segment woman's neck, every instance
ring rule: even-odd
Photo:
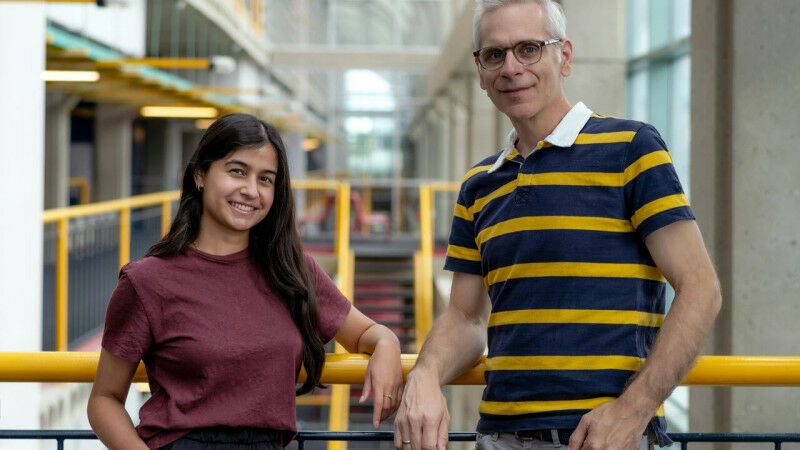
[[[223,230],[208,221],[201,220],[200,229],[196,238],[191,244],[195,248],[205,253],[221,256],[236,253],[247,248],[249,244],[249,230],[240,232],[233,232],[230,230]]]

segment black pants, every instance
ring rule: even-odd
[[[238,450],[282,450],[281,439],[281,433],[275,430],[255,428],[214,427],[194,430],[183,437],[161,448],[163,450],[219,450],[223,449]]]

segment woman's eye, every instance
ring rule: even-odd
[[[263,177],[262,176],[261,181],[267,184],[272,184],[273,182],[271,178],[267,177]]]
[[[235,174],[239,175],[243,175],[244,173],[245,172],[241,169],[237,168],[233,168],[229,170],[229,172]]]

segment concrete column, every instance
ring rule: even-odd
[[[624,117],[625,107],[625,16],[626,0],[609,0],[601,2],[582,0],[561,0],[567,20],[567,36],[573,43],[574,57],[572,74],[566,78],[564,85],[568,98],[572,104],[582,101],[591,109],[599,113]]]
[[[440,180],[448,179],[451,168],[452,154],[453,151],[451,138],[452,126],[451,107],[450,109],[451,100],[446,97],[439,97],[435,102],[435,108],[437,119],[437,127],[439,131],[439,147],[433,150],[439,162],[437,172],[432,174],[432,178]]]
[[[69,96],[59,92],[53,92],[46,95],[45,136],[45,160],[44,205],[45,209],[68,206],[69,198],[68,180],[70,173],[70,133],[71,111],[79,101],[78,97]]]
[[[0,3],[0,61],[4,68],[0,72],[0,97],[4,106],[0,111],[0,134],[3,138],[0,155],[4,163],[0,165],[0,204],[4,206],[0,219],[0,284],[3,293],[0,297],[0,348],[4,351],[40,351],[42,327],[42,251],[43,231],[42,218],[44,190],[45,87],[40,77],[45,65],[45,6],[38,4]],[[0,383],[0,429],[36,429],[40,427],[39,409],[40,397],[40,385],[36,383]],[[32,441],[3,441],[3,449],[38,449],[40,444]]]
[[[468,137],[469,146],[468,159],[468,167],[471,167],[487,157],[499,151],[503,145],[500,141],[498,129],[498,118],[501,113],[496,109],[480,86],[476,75],[471,84],[468,106],[469,116],[468,120],[470,133]]]
[[[145,127],[147,136],[145,150],[145,157],[146,165],[144,174],[145,180],[143,192],[153,192],[179,189],[182,175],[184,146],[183,141],[183,132],[187,124],[181,121],[169,119],[153,119],[146,122]]]
[[[130,196],[131,190],[132,121],[135,117],[135,112],[128,108],[111,105],[99,104],[96,109],[95,156],[96,177],[93,187],[93,201],[99,201],[110,200]]]
[[[162,158],[163,164],[161,172],[161,183],[160,190],[170,190],[179,189],[182,175],[183,175],[183,141],[182,134],[187,124],[171,120],[166,123],[165,138],[165,145],[163,149]]]
[[[451,121],[450,130],[451,153],[449,173],[447,179],[451,181],[460,181],[466,172],[472,164],[468,159],[468,130],[467,126],[468,118],[467,102],[472,80],[472,74],[468,76],[462,75],[455,79],[450,85],[448,90],[450,99],[450,109],[449,116]]]
[[[692,119],[691,176],[693,208],[717,268],[723,291],[723,307],[706,349],[708,353],[747,355],[797,355],[796,319],[800,316],[797,294],[800,284],[796,269],[800,247],[800,230],[796,225],[800,219],[800,189],[800,158],[795,150],[800,134],[796,122],[800,109],[800,92],[794,88],[800,81],[800,54],[785,51],[800,38],[796,24],[800,21],[800,9],[794,0],[773,0],[761,2],[715,0],[692,3]],[[691,431],[748,432],[795,432],[800,421],[800,391],[794,388],[692,388],[690,425]]]

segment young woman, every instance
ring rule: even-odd
[[[392,414],[400,404],[402,380],[398,337],[353,308],[314,260],[303,254],[296,227],[285,148],[273,126],[246,114],[234,114],[220,118],[209,127],[185,170],[179,207],[168,234],[150,249],[147,256],[122,268],[118,283],[109,303],[98,369],[87,409],[92,428],[106,447],[123,449],[150,448],[194,449],[229,448],[271,449],[284,447],[296,433],[295,396],[318,387],[325,356],[323,345],[333,337],[350,352],[371,353],[361,402],[371,395],[375,397],[374,426]],[[139,359],[146,365],[152,396],[140,409],[140,425],[135,429],[123,405]],[[309,376],[302,386],[295,389],[301,362]]]

